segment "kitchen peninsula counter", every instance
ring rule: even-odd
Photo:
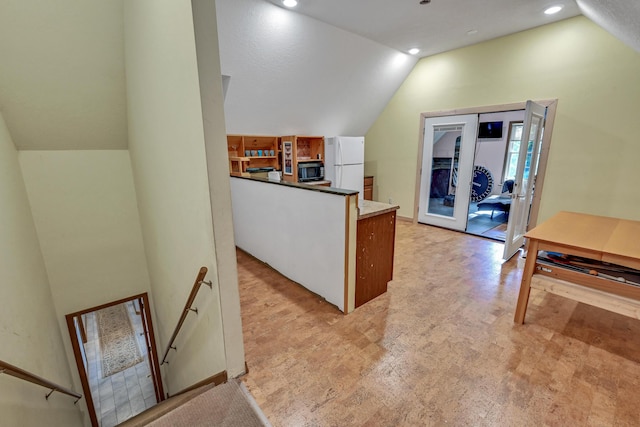
[[[399,206],[380,202],[365,200],[359,200],[359,214],[358,218],[359,220],[396,211],[399,209]]]
[[[400,206],[367,200],[359,200],[359,211],[357,225],[356,252],[356,270],[355,303],[356,308],[387,291],[388,282],[393,279],[393,264],[395,241],[396,212]]]
[[[331,183],[331,181],[325,180],[318,180],[320,181],[301,182],[300,184],[316,186],[323,186],[330,187]]]
[[[271,181],[265,178],[232,176],[231,181],[232,205],[236,246],[266,263],[287,277],[322,297],[345,313],[350,313],[358,306],[386,292],[388,283],[392,278],[395,235],[396,205],[358,199],[358,191],[281,181]]]
[[[237,247],[266,263],[285,276],[323,298],[345,314],[354,311],[356,271],[356,235],[358,219],[357,205],[358,191],[283,181],[272,181],[266,178],[232,176],[230,181],[235,240]]]

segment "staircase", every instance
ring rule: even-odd
[[[239,380],[232,379],[225,383],[217,386],[211,384],[170,398],[119,425],[123,427],[139,427],[143,426],[162,427],[175,427],[179,426],[192,427],[204,426],[239,427],[272,427],[248,391]]]

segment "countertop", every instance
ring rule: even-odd
[[[250,177],[236,176],[232,175],[231,178],[236,179],[243,179],[256,181],[275,185],[279,185],[298,188],[307,190],[311,191],[315,191],[344,196],[357,195],[359,191],[353,190],[348,190],[331,187],[328,187],[320,185],[311,185],[303,183],[296,183],[284,181],[280,181],[270,180],[268,178],[254,177]]]
[[[301,182],[298,184],[313,185],[319,185],[321,186],[329,184],[330,186],[331,182],[332,181],[325,180],[321,180],[319,181],[315,181]]]
[[[385,203],[367,200],[358,200],[359,210],[358,220],[367,218],[383,214],[399,209],[398,205],[389,204]]]

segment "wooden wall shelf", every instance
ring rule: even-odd
[[[227,135],[227,141],[229,161],[229,168],[231,176],[250,176],[246,168],[252,168],[271,167],[275,170],[281,170],[280,161],[280,138],[276,136],[244,135]]]
[[[290,182],[299,182],[298,171],[298,163],[324,161],[325,156],[324,149],[324,136],[305,136],[293,135],[291,136],[283,136],[281,139],[283,144],[288,143],[292,143],[292,151],[291,158],[287,159],[288,153],[283,151],[282,155],[283,157],[282,163],[286,167],[283,171],[283,180]],[[286,166],[290,162],[291,166],[291,174],[286,173],[289,169]]]

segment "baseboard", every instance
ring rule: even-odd
[[[273,427],[269,421],[262,411],[262,410],[253,397],[243,382],[239,381],[239,385],[241,390],[245,396],[245,397],[262,423],[266,427]]]

